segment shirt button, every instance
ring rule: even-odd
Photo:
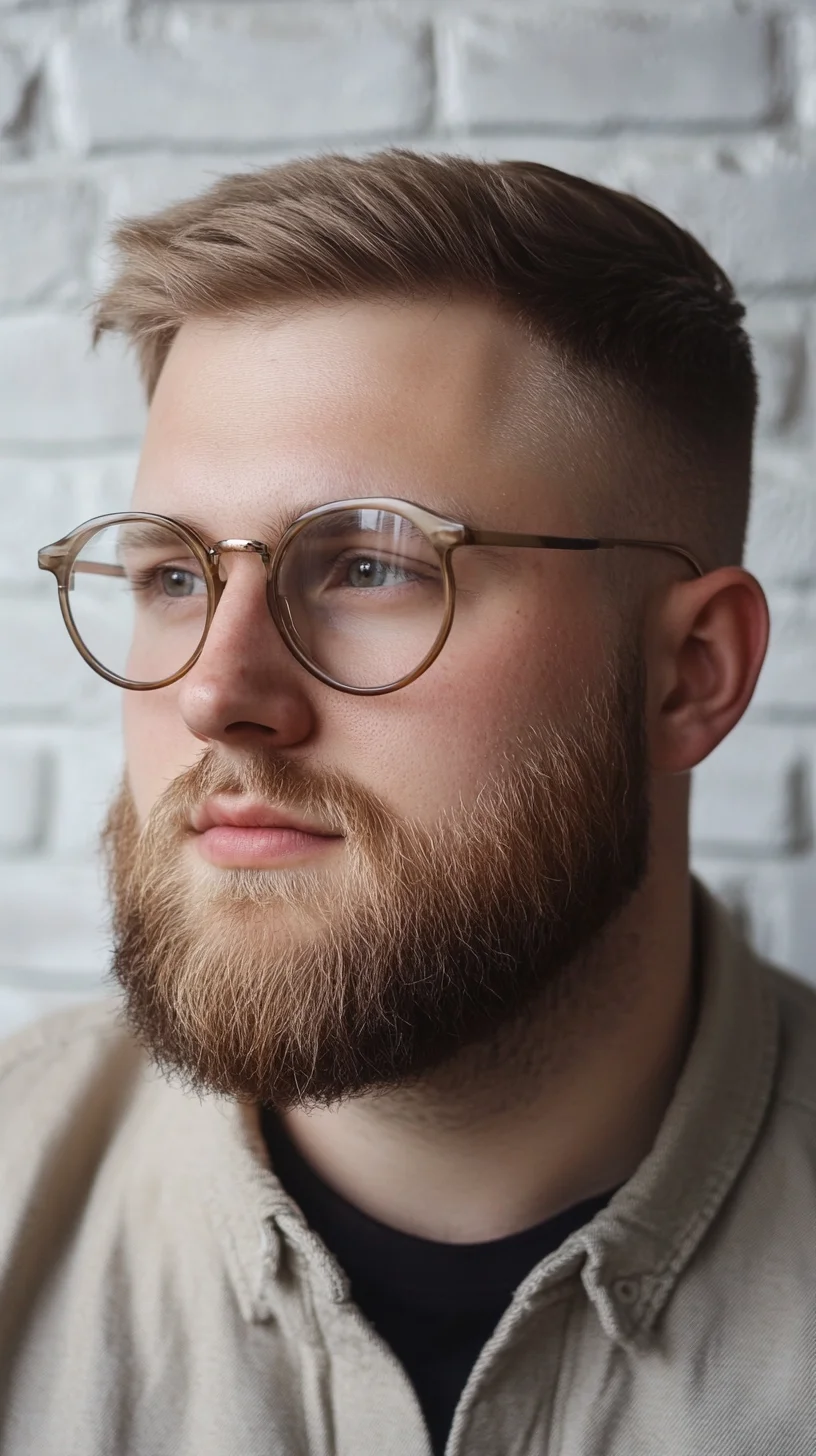
[[[636,1303],[640,1295],[641,1286],[639,1278],[633,1277],[618,1278],[613,1285],[614,1293],[623,1305],[631,1306]]]

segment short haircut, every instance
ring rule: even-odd
[[[495,162],[390,149],[360,158],[329,154],[223,178],[202,195],[143,219],[127,220],[115,231],[119,271],[96,305],[95,334],[120,330],[134,343],[150,399],[174,337],[185,320],[206,315],[255,314],[266,307],[371,298],[485,297],[551,349],[607,421],[612,398],[628,422],[627,433],[649,439],[648,468],[622,507],[630,517],[635,509],[698,546],[712,566],[741,560],[750,495],[751,453],[757,389],[750,344],[741,322],[745,313],[726,274],[694,237],[653,208],[632,196],[530,161]]]

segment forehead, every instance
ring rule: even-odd
[[[251,534],[328,500],[368,495],[396,495],[475,522],[524,525],[534,513],[544,524],[565,524],[576,494],[575,442],[568,442],[568,414],[548,351],[528,339],[521,327],[485,302],[459,301],[382,301],[306,307],[245,318],[194,319],[185,323],[173,343],[151,405],[134,499],[137,508],[182,515],[215,532]]]

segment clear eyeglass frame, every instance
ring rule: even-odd
[[[215,611],[226,584],[220,573],[221,556],[231,552],[256,553],[266,570],[268,610],[283,641],[294,658],[315,678],[342,693],[364,696],[380,696],[410,685],[432,665],[444,647],[453,623],[456,591],[452,560],[454,551],[469,546],[491,546],[589,552],[632,548],[671,553],[685,562],[699,578],[707,571],[689,548],[674,542],[623,537],[578,537],[477,530],[408,501],[387,497],[363,497],[327,503],[302,514],[283,533],[274,549],[258,539],[230,538],[208,545],[190,526],[171,517],[148,512],[123,512],[94,517],[38,552],[38,567],[56,577],[60,609],[72,642],[88,665],[111,684],[133,691],[150,691],[172,685],[190,671],[201,655]],[[435,641],[415,668],[395,681],[379,686],[354,686],[337,680],[308,657],[296,632],[287,622],[279,586],[281,568],[287,552],[301,532],[317,520],[341,512],[374,510],[403,517],[428,540],[438,558],[444,595],[442,621]],[[75,624],[70,604],[70,584],[79,554],[96,533],[127,522],[145,522],[174,530],[184,541],[201,566],[207,590],[207,609],[201,639],[195,651],[178,671],[157,682],[134,682],[109,670],[89,651]]]

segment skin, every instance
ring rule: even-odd
[[[759,585],[739,567],[720,568],[695,581],[672,556],[626,556],[646,611],[647,723],[654,819],[651,863],[642,888],[593,951],[593,972],[609,989],[606,1015],[574,1013],[570,1024],[535,1026],[466,1053],[418,1086],[287,1117],[290,1133],[322,1177],[371,1215],[409,1232],[449,1241],[489,1240],[524,1228],[629,1176],[651,1146],[673,1089],[690,1037],[691,904],[687,837],[689,772],[728,734],[749,703],[767,644],[767,608]],[[133,505],[195,521],[207,541],[242,536],[274,542],[279,526],[314,505],[357,495],[396,495],[484,527],[572,534],[609,530],[615,514],[609,449],[575,414],[545,351],[481,301],[317,305],[248,319],[190,320],[174,342],[152,401]],[[462,596],[449,640],[434,666],[409,687],[381,698],[354,698],[318,683],[289,655],[268,615],[257,557],[228,557],[228,582],[201,658],[187,676],[168,689],[123,695],[130,786],[142,821],[167,784],[212,744],[226,757],[262,751],[350,774],[402,815],[433,825],[442,809],[465,802],[525,724],[551,714],[568,723],[620,636],[624,615],[600,553],[491,552],[478,568],[491,587]],[[555,1039],[560,1054],[542,1058],[533,1049]]]

